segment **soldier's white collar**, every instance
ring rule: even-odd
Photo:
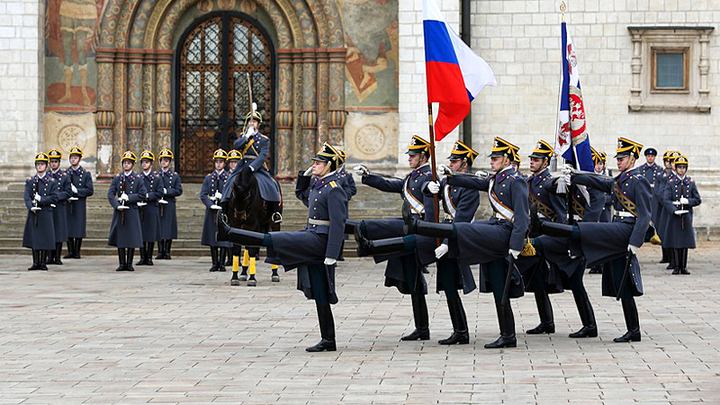
[[[508,170],[509,170],[513,169],[512,165],[509,165],[509,166],[503,169],[498,172],[497,171],[497,175],[498,175]]]
[[[152,170],[144,171],[143,169],[143,173],[146,177],[147,176],[152,172]]]
[[[324,179],[336,173],[336,171],[332,171],[334,172],[331,172],[321,177],[320,180]]]

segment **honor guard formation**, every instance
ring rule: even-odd
[[[363,184],[381,191],[398,194],[403,206],[395,219],[348,218],[348,206],[357,189],[352,176],[345,169],[346,152],[325,142],[306,170],[298,172],[295,195],[308,209],[306,226],[301,230],[281,231],[283,200],[279,185],[267,167],[271,139],[257,131],[263,117],[254,109],[246,116],[246,130],[238,136],[230,153],[218,148],[211,157],[214,170],[204,178],[199,196],[206,209],[201,244],[210,247],[211,273],[233,267],[232,285],[242,280],[255,284],[255,265],[261,246],[267,249],[266,261],[273,266],[273,281],[279,281],[278,266],[297,272],[297,288],[316,303],[321,341],[305,350],[311,352],[336,351],[335,326],[331,305],[337,304],[336,271],[347,235],[356,238],[358,256],[372,256],[376,263],[385,262],[384,285],[410,296],[415,329],[402,341],[430,340],[426,271],[435,262],[437,272],[435,292],[444,291],[453,332],[437,342],[442,345],[470,343],[468,322],[461,297],[477,290],[493,294],[500,336],[485,348],[517,347],[512,300],[533,293],[540,323],[527,334],[556,333],[551,295],[571,290],[581,323],[569,338],[595,338],[600,332],[583,279],[585,272],[602,274],[602,295],[620,300],[628,330],[616,342],[641,341],[640,323],[635,299],[644,293],[637,253],[644,243],[662,244],[662,261],[677,275],[688,275],[688,250],[695,248],[692,209],[702,203],[695,182],[688,176],[689,158],[674,150],[663,153],[661,166],[656,163],[657,151],[651,147],[644,150],[645,164],[637,165],[644,145],[620,136],[615,154],[617,170],[608,170],[606,153],[592,149],[593,171],[583,171],[567,164],[555,173],[549,171],[555,148],[547,141],[539,140],[529,155],[529,176],[520,172],[520,148],[497,136],[488,155],[491,172],[473,171],[481,153],[457,140],[446,162],[437,166],[437,177],[431,165],[431,143],[415,134],[406,151],[410,173],[401,178],[373,172],[363,163],[352,168]],[[173,170],[173,152],[165,147],[158,154],[160,170],[154,171],[156,156],[148,149],[138,155],[128,150],[121,157],[122,171],[113,177],[106,197],[114,210],[107,244],[118,249],[118,271],[134,271],[136,266],[152,266],[155,244],[159,247],[155,260],[171,260],[172,241],[178,238],[176,200],[183,192],[180,176]],[[24,198],[28,211],[22,245],[32,250],[33,262],[29,270],[48,270],[47,265],[63,265],[62,259],[78,259],[86,229],[86,199],[94,194],[92,176],[80,165],[84,152],[75,146],[69,152],[69,169],[60,169],[62,154],[57,148],[34,156],[36,174],[26,180]],[[482,198],[487,200],[493,212],[488,219],[474,219]],[[66,241],[68,253],[62,257],[62,246]],[[242,274],[238,276],[242,247]],[[136,247],[140,257],[134,264]]]

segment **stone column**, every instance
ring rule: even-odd
[[[114,82],[113,82],[115,122],[114,127],[114,135],[113,144],[117,150],[114,150],[112,156],[112,173],[119,172],[121,168],[120,161],[120,157],[128,147],[126,129],[126,88],[127,90],[126,73],[128,60],[128,56],[126,52],[122,50],[118,50],[116,54],[116,58],[114,66]]]
[[[345,62],[346,52],[345,48],[334,48],[328,50],[329,60],[329,72],[328,99],[329,103],[328,120],[328,138],[331,143],[345,149],[344,128],[346,120],[345,103],[345,92],[344,88],[345,80]]]
[[[162,51],[158,55],[156,68],[155,93],[155,130],[157,141],[158,149],[165,147],[178,149],[178,145],[172,145],[171,129],[173,123],[171,109],[171,83],[172,51]]]
[[[305,48],[302,52],[302,110],[300,120],[302,141],[298,163],[300,167],[305,164],[314,156],[317,139],[317,75],[316,54],[314,50]]]
[[[642,33],[639,31],[633,31],[631,34],[632,45],[633,49],[631,65],[632,73],[632,78],[631,97],[629,105],[632,110],[638,111],[642,106],[642,101],[641,94],[642,88],[641,83],[642,61]]]
[[[127,103],[127,148],[139,155],[142,149],[142,131],[144,119],[142,97],[143,93],[142,84],[143,63],[142,58],[142,53],[134,50],[128,50],[129,54],[128,80]]]
[[[276,127],[277,131],[275,139],[277,153],[276,160],[277,175],[280,177],[289,177],[294,175],[293,168],[293,141],[292,137],[293,119],[293,103],[294,83],[292,57],[292,50],[278,50],[278,60],[277,101],[278,109],[276,119]]]
[[[710,69],[710,65],[708,59],[708,44],[710,40],[709,37],[711,30],[704,30],[701,35],[699,40],[700,44],[700,58],[699,62],[700,84],[698,91],[699,93],[698,107],[701,112],[710,112],[711,104],[709,98],[708,75]]]
[[[100,178],[113,176],[112,158],[116,152],[113,150],[115,117],[113,98],[114,60],[114,52],[109,49],[97,48],[96,58],[98,75],[97,100],[97,110],[95,116],[95,120],[97,131],[97,152],[96,173]]]
[[[153,124],[154,118],[153,94],[154,92],[156,54],[146,51],[144,56],[143,67],[142,103],[143,117],[143,124],[141,145],[143,149],[150,149],[157,155],[159,152],[158,141],[156,138]]]

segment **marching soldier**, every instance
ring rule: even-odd
[[[688,163],[688,158],[682,155],[675,159],[675,164],[676,175],[669,179],[663,193],[663,204],[667,212],[666,234],[667,246],[675,251],[676,262],[672,274],[690,274],[687,268],[688,249],[695,249],[695,235],[692,223],[693,215],[693,208],[701,204],[701,199],[695,182],[687,175]]]
[[[611,172],[607,170],[606,165],[607,156],[605,152],[599,152],[591,147],[592,159],[595,166],[594,171],[596,174],[613,176]],[[599,218],[599,222],[612,222],[612,193],[602,193],[604,196],[604,204]],[[589,274],[602,274],[603,266],[597,265],[590,268]]]
[[[480,264],[480,291],[494,294],[501,336],[494,342],[486,344],[485,348],[517,347],[514,318],[509,299],[523,296],[523,284],[521,275],[513,263],[524,249],[526,235],[529,223],[528,186],[525,180],[512,168],[511,163],[520,148],[496,136],[491,153],[491,165],[494,175],[489,178],[473,177],[452,175],[447,177],[447,184],[487,192],[494,214],[490,220],[467,223],[439,224],[408,217],[406,226],[409,233],[441,238],[448,238],[451,243],[456,245],[457,259],[459,265]],[[510,283],[505,294],[508,271],[510,275]]]
[[[176,198],[182,195],[183,191],[181,181],[179,174],[171,169],[173,154],[171,150],[165,148],[160,151],[159,155],[161,168],[159,175],[162,181],[163,190],[163,194],[158,203],[160,214],[160,239],[158,249],[158,254],[155,259],[171,260],[170,250],[171,251],[172,240],[178,238],[178,230],[176,206]]]
[[[226,183],[226,188],[221,190],[223,204],[229,198],[236,175],[241,177],[240,191],[245,190],[250,186],[250,180],[253,175],[256,179],[261,197],[266,203],[269,212],[273,212],[272,219],[275,223],[280,223],[282,219],[280,208],[281,199],[279,185],[267,169],[266,161],[269,155],[270,147],[270,139],[258,131],[259,126],[262,122],[262,115],[255,109],[246,115],[246,133],[238,137],[234,142],[234,148],[240,151],[242,158]]]
[[[158,201],[163,197],[163,183],[160,174],[152,170],[152,166],[155,159],[154,154],[148,150],[141,151],[140,160],[142,172],[138,176],[140,181],[142,181],[146,190],[146,194],[143,200],[137,203],[139,209],[142,231],[143,246],[140,248],[141,260],[135,265],[146,265],[150,266],[154,265],[152,258],[155,242],[160,240],[161,234],[160,214]]]
[[[60,168],[60,162],[62,158],[62,153],[57,149],[53,148],[47,153],[50,161],[50,170],[48,174],[55,179],[57,190],[57,198],[56,207],[53,208],[53,212],[55,236],[55,249],[51,250],[47,264],[63,265],[61,260],[63,243],[68,240],[67,201],[72,195],[70,180],[66,172]]]
[[[543,222],[540,227],[542,233],[546,235],[573,239],[580,241],[581,251],[590,266],[611,261],[613,266],[602,274],[603,295],[621,299],[627,327],[627,332],[613,341],[618,342],[641,341],[641,336],[637,310],[634,298],[643,294],[639,263],[636,254],[645,239],[651,216],[651,191],[649,183],[642,175],[638,168],[634,168],[635,162],[639,157],[643,145],[623,137],[618,140],[616,159],[620,173],[615,179],[583,173],[578,173],[570,166],[566,165],[563,171],[568,185],[571,178],[575,183],[607,192],[613,192],[613,201],[615,212],[612,223],[602,223],[583,221],[574,226],[549,222]]]
[[[228,155],[223,149],[218,149],[213,153],[214,171],[206,176],[202,184],[200,194],[200,199],[206,207],[201,244],[210,247],[212,264],[209,272],[226,271],[225,264],[228,249],[232,248],[232,244],[225,241],[220,241],[216,238],[217,230],[217,216],[221,209],[219,205],[222,197],[222,191],[229,177],[229,173],[225,170],[225,166]]]
[[[413,170],[403,179],[387,179],[377,174],[371,174],[366,166],[360,164],[354,168],[354,173],[362,177],[362,183],[384,192],[399,193],[409,208],[413,217],[434,220],[434,205],[432,199],[424,194],[423,187],[431,178],[431,171],[428,161],[430,157],[430,142],[414,134],[407,151],[409,167]],[[413,332],[400,339],[404,341],[419,340],[429,340],[430,336],[427,305],[425,297],[427,293],[427,284],[413,250],[389,255],[379,255],[375,257],[376,262],[387,260],[384,286],[389,287],[396,287],[400,293],[411,295],[415,328]],[[388,220],[364,220],[358,226],[355,232],[370,240],[392,238],[404,235],[402,218]]]
[[[82,239],[86,237],[86,199],[94,194],[93,182],[91,174],[80,165],[81,160],[84,152],[78,147],[71,147],[69,155],[69,160],[70,166],[66,171],[69,179],[72,195],[68,200],[67,209],[68,217],[67,221],[68,225],[68,254],[62,258],[68,258],[79,259]]]
[[[48,270],[46,262],[49,251],[56,250],[53,211],[53,207],[57,201],[57,184],[54,178],[48,175],[47,171],[49,160],[48,155],[40,151],[35,157],[34,161],[37,174],[27,179],[25,184],[24,197],[25,204],[28,210],[28,214],[23,235],[23,247],[32,249],[33,257],[33,264],[27,270]]]
[[[308,224],[304,230],[293,232],[278,232],[262,233],[229,227],[224,217],[220,217],[219,239],[247,246],[261,246],[272,247],[281,263],[288,270],[298,268],[298,290],[302,290],[307,298],[315,300],[321,335],[321,341],[305,350],[309,352],[336,351],[335,326],[331,306],[339,301],[335,290],[335,269],[342,247],[345,223],[347,216],[347,197],[338,182],[336,171],[340,165],[340,155],[333,146],[326,143],[313,159],[314,163],[311,175],[315,176],[310,192],[302,201],[308,206]]]
[[[132,170],[137,158],[133,151],[126,151],[121,157],[122,172],[114,177],[108,191],[108,201],[114,209],[112,221],[109,234],[108,245],[118,247],[119,265],[115,271],[134,271],[133,260],[135,248],[143,247],[143,236],[139,212],[137,204],[143,200],[147,193],[144,182]]]

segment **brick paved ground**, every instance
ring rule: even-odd
[[[398,342],[399,336],[412,330],[410,300],[382,285],[382,268],[367,260],[351,260],[340,265],[337,281],[341,302],[335,307],[339,352],[310,355],[303,349],[319,340],[314,305],[295,290],[295,273],[284,274],[281,284],[270,284],[267,267],[262,268],[259,287],[229,287],[230,273],[208,273],[209,259],[187,258],[139,269],[134,273],[116,273],[114,257],[93,257],[52,267],[50,272],[27,272],[29,254],[1,257],[0,271],[0,403],[46,404],[109,403],[354,403],[541,403],[621,404],[626,403],[682,404],[693,402],[720,403],[720,309],[719,245],[707,244],[691,254],[691,276],[670,276],[655,260],[659,251],[651,246],[640,251],[647,294],[638,300],[643,336],[641,343],[615,344],[611,340],[625,330],[620,304],[600,295],[600,276],[586,275],[587,284],[599,323],[600,339],[569,340],[566,334],[580,326],[570,293],[553,296],[558,334],[532,337],[523,332],[538,323],[532,296],[515,301],[519,348],[492,352],[481,347],[498,336],[495,314],[490,295],[474,293],[464,298],[471,327],[471,345],[440,347],[435,340],[449,336],[451,327],[442,295],[429,295],[432,340],[427,342]]]

